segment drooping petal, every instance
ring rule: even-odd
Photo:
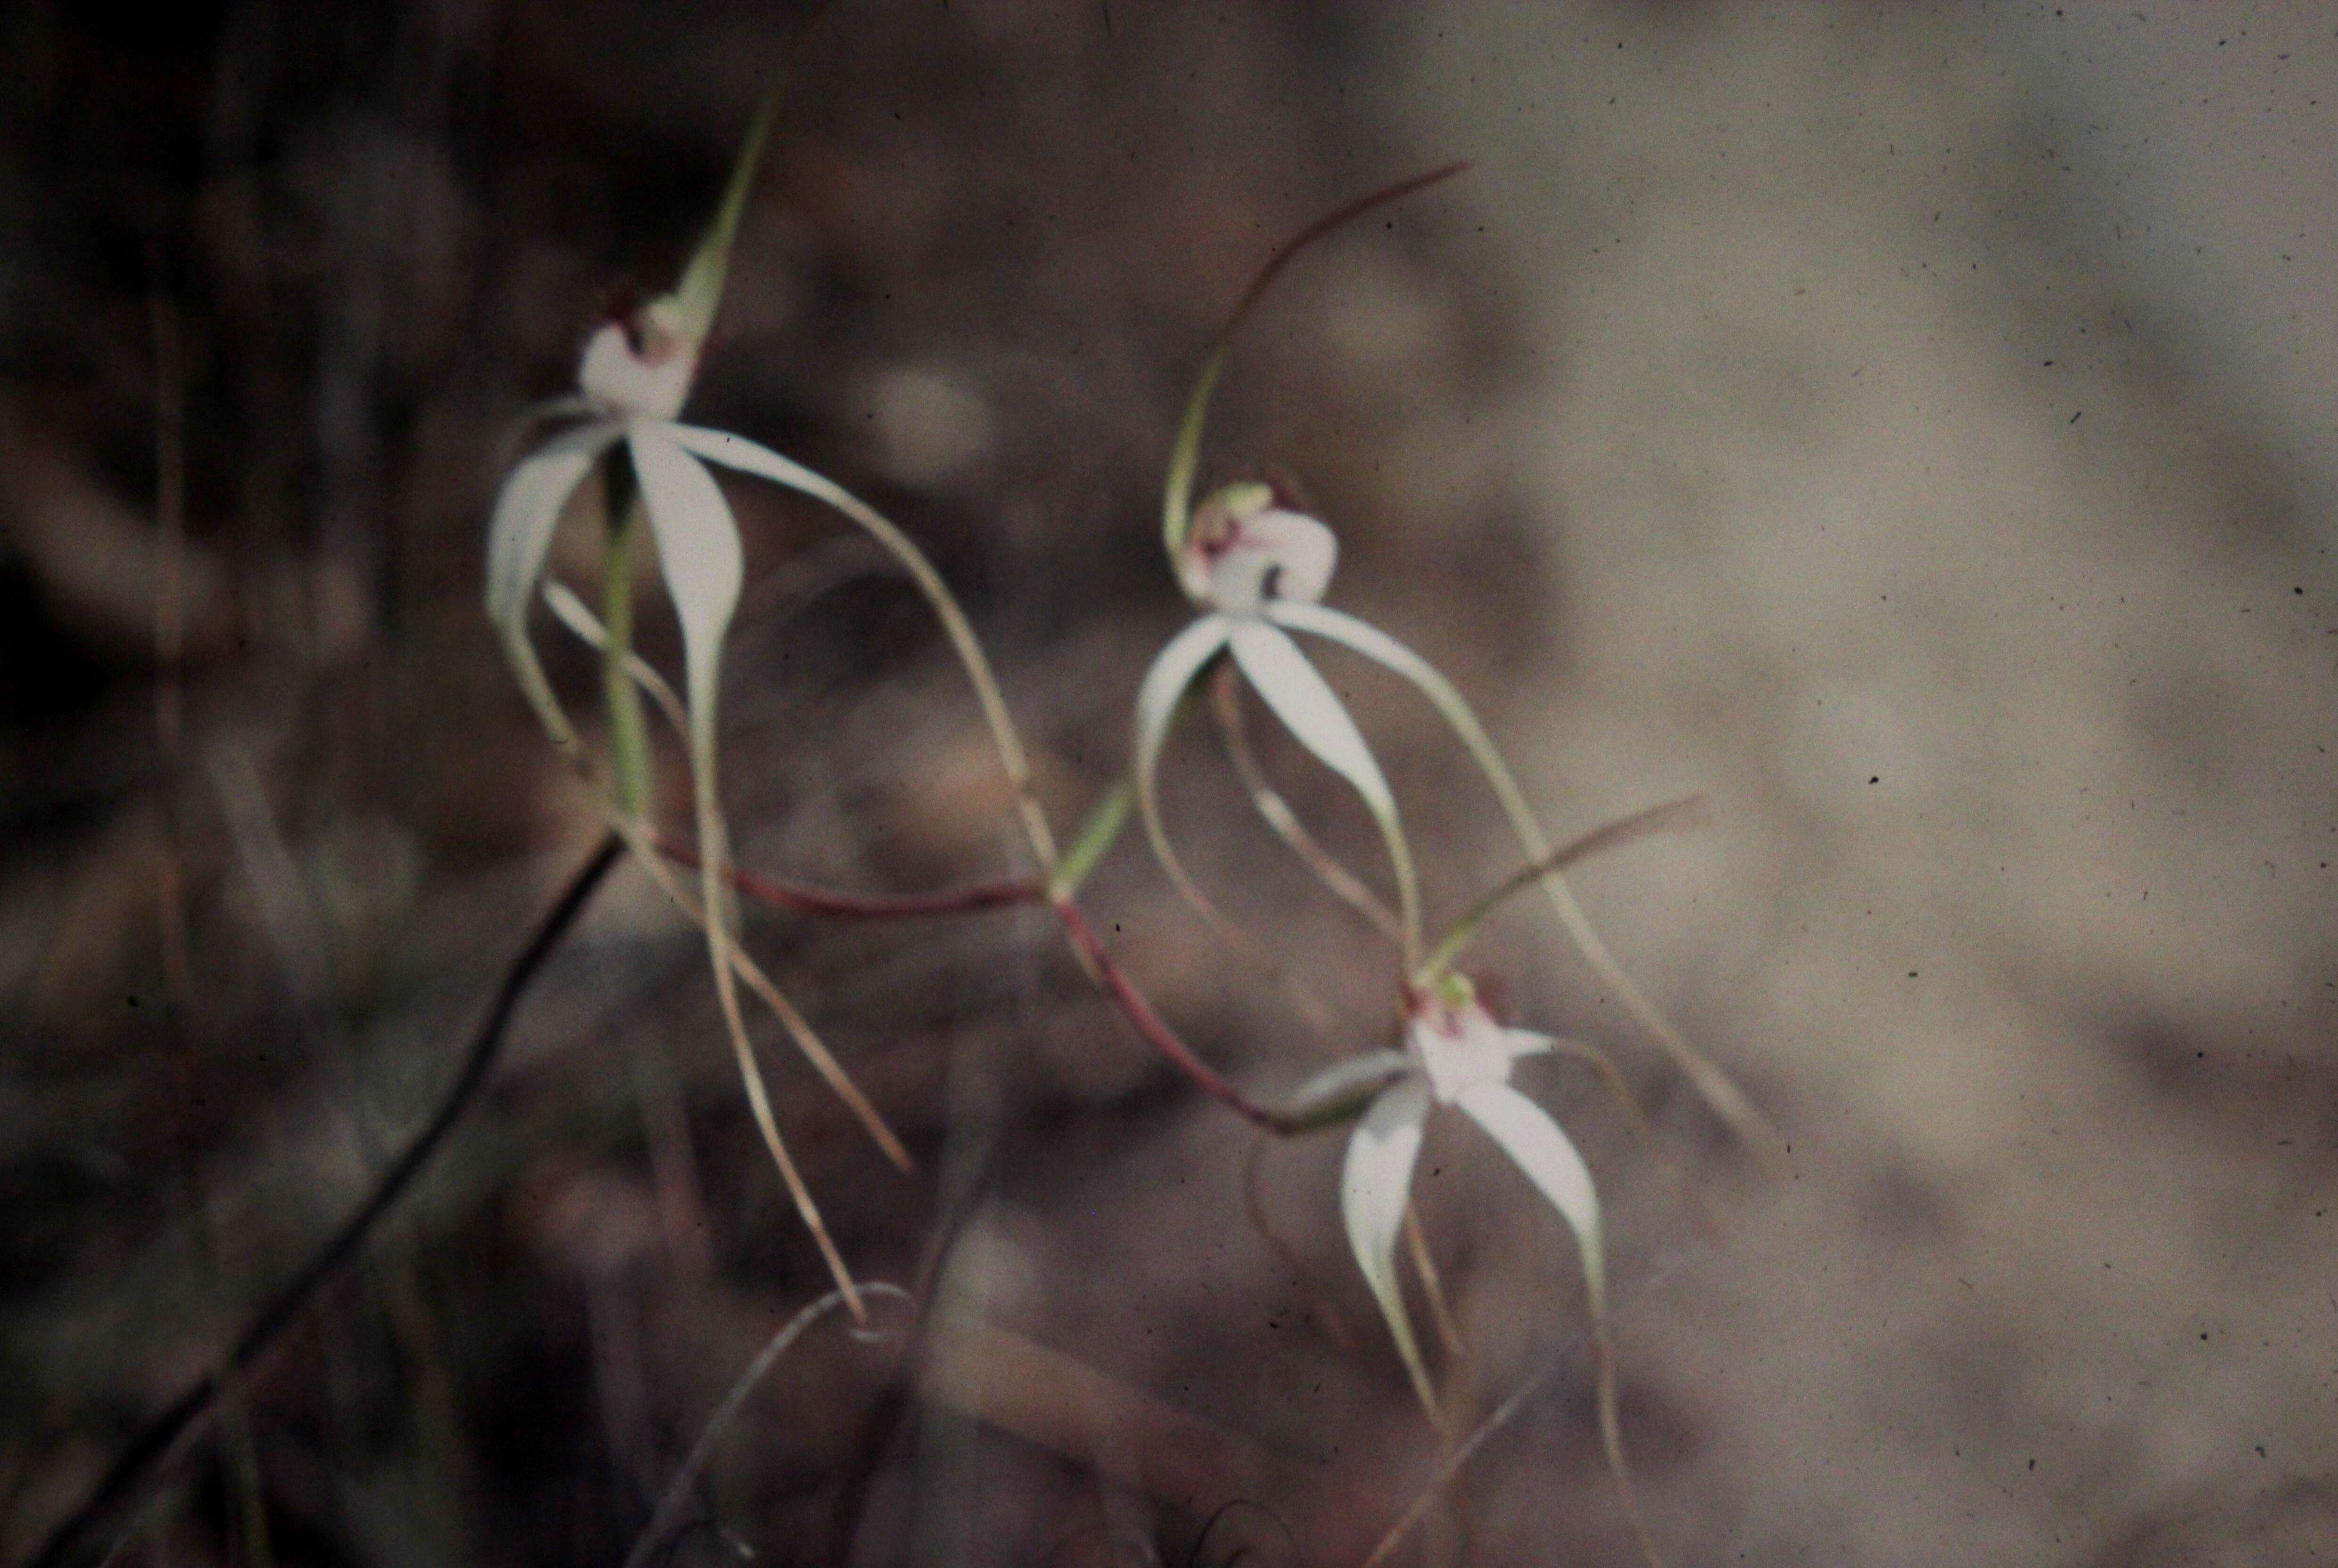
[[[1415,984],[1430,985],[1449,967],[1484,923],[1510,897],[1586,858],[1655,833],[1684,829],[1703,820],[1704,798],[1693,795],[1614,819],[1577,837],[1542,859],[1527,863],[1479,897],[1464,912],[1421,965]]]
[[[1600,1211],[1590,1172],[1572,1143],[1545,1112],[1507,1083],[1486,1081],[1464,1090],[1454,1102],[1495,1141],[1558,1211],[1577,1235],[1590,1306],[1595,1316],[1604,1315],[1606,1286]]]
[[[555,526],[566,504],[604,451],[622,435],[623,426],[606,419],[565,431],[516,465],[499,492],[490,524],[487,551],[486,593],[488,613],[499,628],[508,629],[524,621],[545,561]]]
[[[606,652],[609,634],[602,622],[565,584],[553,579],[545,583],[542,595],[548,607],[570,632],[597,652]],[[690,726],[685,706],[662,674],[637,653],[628,650],[624,660],[628,675],[658,706],[684,745],[688,744]]]
[[[1174,638],[1154,661],[1142,682],[1136,702],[1135,755],[1132,769],[1136,785],[1138,804],[1150,841],[1165,868],[1180,866],[1174,849],[1170,845],[1161,816],[1156,779],[1159,757],[1182,699],[1203,667],[1224,646],[1231,629],[1226,618],[1212,615],[1202,617]]]
[[[1262,698],[1309,751],[1354,786],[1382,832],[1399,888],[1400,913],[1410,958],[1419,923],[1417,881],[1395,799],[1377,762],[1338,695],[1282,630],[1253,617],[1231,618],[1230,642],[1236,663]]]
[[[505,645],[506,656],[522,691],[556,745],[573,750],[575,738],[527,637],[526,618],[535,583],[541,579],[553,536],[565,505],[597,460],[623,431],[615,422],[599,422],[565,432],[516,466],[499,493],[490,525],[486,584],[486,609]]]
[[[1506,1047],[1514,1062],[1530,1055],[1548,1054],[1577,1062],[1592,1070],[1628,1120],[1636,1134],[1645,1139],[1654,1134],[1645,1112],[1625,1076],[1606,1053],[1588,1042],[1519,1030],[1506,1030]]]
[[[1395,1256],[1413,1172],[1422,1142],[1425,1120],[1431,1102],[1427,1083],[1410,1077],[1384,1093],[1361,1120],[1350,1140],[1341,1181],[1341,1211],[1351,1250],[1389,1327],[1416,1392],[1433,1424],[1442,1424],[1434,1392],[1403,1301]]]
[[[1213,711],[1227,757],[1264,823],[1296,854],[1326,889],[1367,918],[1378,930],[1400,947],[1405,940],[1400,918],[1372,888],[1357,877],[1315,838],[1263,770],[1249,743],[1242,709],[1242,685],[1237,671],[1226,670],[1210,682]]]
[[[1348,1057],[1308,1079],[1295,1093],[1286,1111],[1297,1131],[1330,1125],[1357,1112],[1395,1080],[1412,1069],[1401,1052],[1378,1048]]]
[[[739,531],[729,505],[702,465],[675,443],[669,426],[643,420],[629,428],[628,442],[664,578],[682,625],[688,699],[696,730],[712,722],[723,642],[742,589],[743,560]]]
[[[1459,739],[1492,788],[1527,858],[1538,863],[1550,858],[1553,848],[1502,757],[1465,699],[1442,674],[1403,643],[1361,621],[1321,604],[1271,601],[1261,612],[1278,625],[1332,640],[1404,678],[1426,696]],[[1601,980],[1660,1044],[1714,1112],[1760,1159],[1775,1170],[1782,1168],[1780,1137],[1729,1076],[1692,1045],[1621,969],[1589,921],[1563,875],[1554,869],[1540,878],[1547,896],[1562,926]]]

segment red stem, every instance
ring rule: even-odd
[[[1449,163],[1364,196],[1316,220],[1283,244],[1261,269],[1245,291],[1218,337],[1221,343],[1232,338],[1282,271],[1311,244],[1366,212],[1469,170],[1472,163],[1466,161]]]
[[[1036,902],[1045,896],[1045,887],[1036,880],[1008,880],[925,893],[892,896],[852,894],[777,880],[733,866],[726,871],[726,880],[741,895],[779,908],[823,916],[855,918],[903,918],[958,914]],[[651,840],[666,858],[694,869],[701,864],[694,849],[669,835],[653,829]]]
[[[1107,952],[1100,936],[1075,902],[1065,897],[1051,901],[1068,940],[1139,1034],[1164,1058],[1204,1093],[1258,1127],[1282,1134],[1301,1130],[1293,1120],[1251,1100],[1210,1065],[1162,1017]],[[819,916],[889,918],[958,914],[1034,902],[1046,896],[1043,885],[1022,880],[981,884],[934,893],[890,897],[852,895],[763,877],[733,866],[726,873],[730,884],[742,895],[783,909]],[[693,869],[701,864],[693,849],[669,835],[653,829],[650,838],[663,855]]]
[[[1057,899],[1053,906],[1073,946],[1088,961],[1105,986],[1142,1036],[1201,1090],[1258,1127],[1279,1133],[1299,1131],[1296,1122],[1252,1101],[1202,1059],[1152,1007],[1148,1001],[1111,958],[1099,936],[1078,906],[1068,899]]]

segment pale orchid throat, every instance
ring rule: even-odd
[[[674,420],[686,401],[697,367],[700,346],[665,328],[654,306],[628,320],[605,322],[589,338],[578,374],[579,387],[596,407],[614,416],[660,420]]]
[[[1270,601],[1318,603],[1326,593],[1337,559],[1337,539],[1323,523],[1301,512],[1277,505],[1270,485],[1250,481],[1225,486],[1200,505],[1178,570],[1182,585],[1194,601],[1226,614],[1255,614]]]
[[[1508,1083],[1518,1057],[1543,1049],[1547,1043],[1529,1033],[1505,1028],[1491,1016],[1462,977],[1455,975],[1433,990],[1415,993],[1406,1030],[1407,1050],[1426,1076],[1438,1102],[1450,1104],[1469,1090],[1483,1083]]]

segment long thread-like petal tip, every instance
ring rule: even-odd
[[[1413,1171],[1420,1149],[1430,1097],[1426,1083],[1412,1077],[1386,1091],[1370,1108],[1350,1139],[1341,1181],[1341,1213],[1352,1251],[1388,1325],[1414,1389],[1433,1423],[1442,1425],[1439,1407],[1403,1300],[1395,1258]]]

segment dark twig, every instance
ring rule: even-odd
[[[429,1161],[487,1076],[524,990],[575,923],[622,852],[622,842],[614,834],[606,836],[574,876],[506,973],[488,1012],[471,1041],[464,1063],[433,1117],[377,1183],[371,1194],[296,1277],[274,1294],[223,1360],[226,1368],[241,1371],[275,1340],[329,1279],[356,1256],[368,1233]],[[156,1462],[214,1406],[220,1389],[215,1377],[207,1375],[152,1421],[119,1456],[90,1497],[54,1530],[27,1568],[60,1568],[92,1527],[142,1487]]]

